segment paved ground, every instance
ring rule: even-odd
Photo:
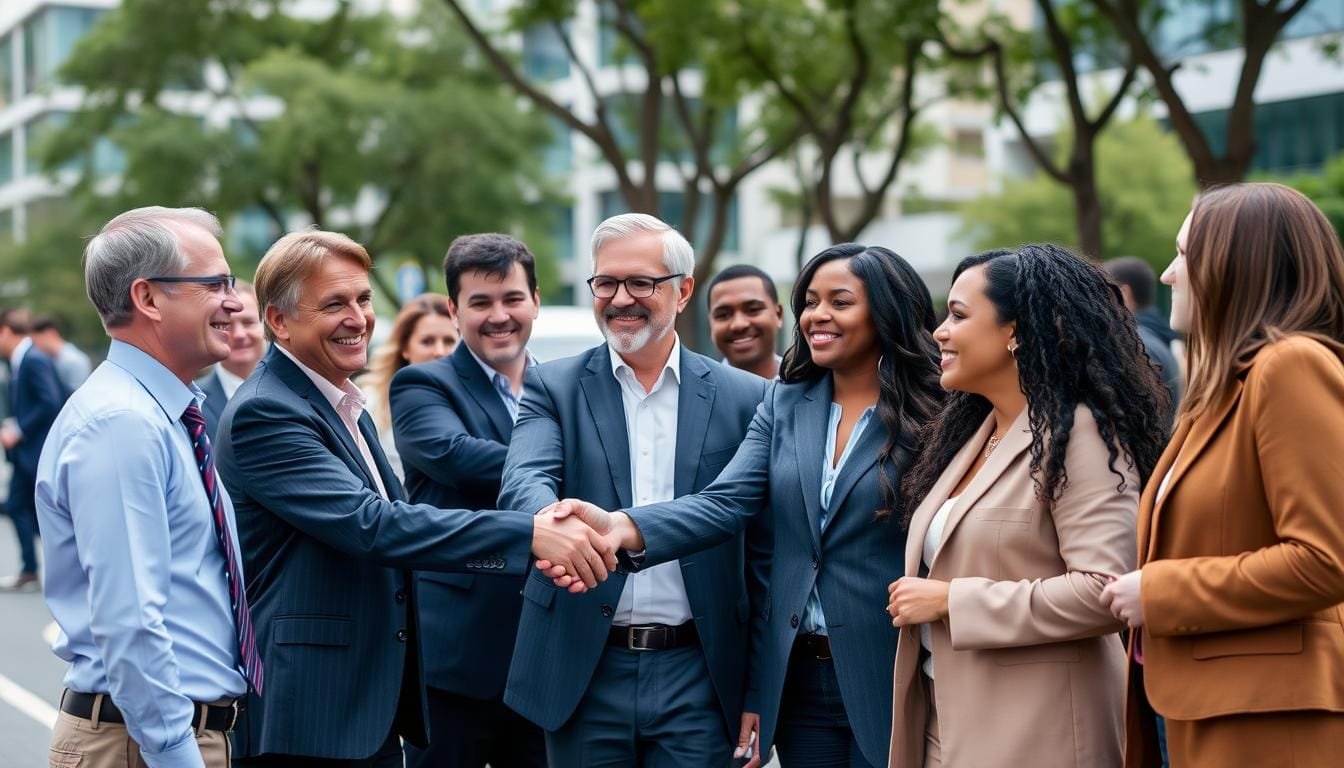
[[[65,664],[53,655],[42,633],[52,621],[39,592],[14,594],[0,593],[0,768],[41,768],[46,765],[50,731],[47,725],[58,701]],[[19,570],[17,543],[9,517],[0,517],[0,576],[11,576]]]

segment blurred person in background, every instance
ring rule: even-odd
[[[1141,339],[1151,361],[1158,366],[1164,383],[1170,395],[1173,420],[1180,397],[1183,371],[1171,344],[1179,338],[1153,306],[1158,279],[1150,266],[1142,260],[1134,257],[1122,257],[1103,262],[1102,267],[1110,278],[1119,288],[1126,308],[1134,315]]]
[[[1198,196],[1176,239],[1177,254],[1161,279],[1172,287],[1171,326],[1188,334],[1191,373],[1176,430],[1143,495],[1138,526],[1139,568],[1118,578],[1103,594],[1115,616],[1129,623],[1131,633],[1126,765],[1219,766],[1336,766],[1344,753],[1344,521],[1339,511],[1344,443],[1344,253],[1330,222],[1308,198],[1286,186],[1257,183],[1217,187]]]
[[[35,345],[53,360],[58,377],[68,394],[77,389],[91,373],[91,361],[87,354],[64,338],[60,322],[55,316],[45,315],[34,319],[31,337]]]
[[[458,346],[460,335],[452,315],[448,296],[427,292],[407,302],[398,312],[387,340],[374,354],[368,371],[355,381],[368,396],[367,408],[377,429],[380,443],[398,478],[405,478],[403,464],[394,438],[389,400],[389,390],[394,375],[405,367],[435,360],[451,354]]]
[[[264,337],[254,287],[244,280],[235,280],[235,290],[244,308],[230,316],[229,340],[230,348],[229,357],[213,366],[210,372],[196,381],[206,396],[202,409],[206,422],[207,435],[214,441],[220,417],[228,401],[251,373],[264,354],[267,347]]]
[[[711,337],[726,364],[754,373],[768,380],[778,376],[781,359],[776,352],[778,334],[782,326],[782,308],[774,281],[763,271],[750,265],[733,265],[721,271],[709,281],[707,294]]]
[[[9,403],[11,416],[0,425],[0,442],[12,466],[6,509],[13,522],[20,549],[21,569],[17,575],[0,581],[0,590],[35,590],[39,588],[36,542],[39,533],[34,498],[38,461],[48,433],[68,394],[59,379],[52,359],[34,344],[29,335],[32,329],[28,313],[21,309],[0,310],[0,356],[8,362],[10,370]]]

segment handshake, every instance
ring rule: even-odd
[[[606,579],[607,575],[617,567],[617,550],[642,551],[644,547],[643,539],[635,523],[623,512],[609,512],[597,506],[578,499],[565,499],[547,506],[535,515],[531,550],[537,559],[536,566],[559,587],[573,593],[582,593]]]

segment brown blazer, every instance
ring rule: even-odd
[[[1139,492],[1137,475],[1122,455],[1116,465],[1124,480],[1108,468],[1108,450],[1088,409],[1078,408],[1066,453],[1068,482],[1051,513],[1037,498],[1029,463],[1030,432],[1025,410],[962,494],[950,513],[929,578],[950,581],[949,619],[932,625],[936,705],[944,765],[965,768],[1004,766],[1103,768],[1120,765],[1122,744],[1124,652],[1117,633],[1121,626],[1098,599],[1109,577],[1131,571],[1135,520]],[[919,627],[905,627],[900,634],[894,678],[894,712],[890,767],[922,768],[926,703],[921,671]],[[924,536],[935,513],[972,464],[994,428],[992,415],[950,464],[913,516],[907,541],[905,574],[919,575]]]
[[[1306,337],[1294,336],[1262,348],[1229,396],[1195,421],[1182,418],[1142,497],[1138,531],[1144,628],[1142,677],[1147,698],[1158,713],[1176,720],[1196,720],[1230,714],[1300,710],[1344,711],[1344,559],[1344,364],[1327,347]],[[1143,764],[1138,745],[1153,746],[1140,738],[1136,692],[1131,690],[1128,763]],[[1154,503],[1158,488],[1170,469],[1171,477],[1161,503]]]

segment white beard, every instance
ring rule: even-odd
[[[639,331],[631,332],[620,332],[611,330],[604,317],[599,323],[599,327],[604,337],[618,353],[624,355],[636,353],[655,340],[661,340],[672,328],[675,322],[675,315],[663,324],[658,324],[658,318],[651,315],[645,327]]]

